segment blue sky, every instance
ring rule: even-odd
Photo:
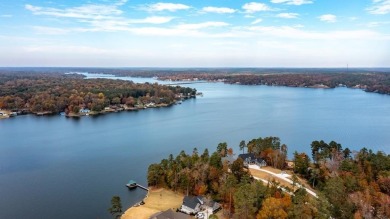
[[[0,66],[76,66],[117,67],[345,67],[347,64],[352,67],[390,67],[390,0],[276,0],[248,1],[232,0],[170,1],[110,0],[77,1],[61,0],[56,1],[20,0],[0,1]]]

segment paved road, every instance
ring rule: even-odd
[[[290,177],[290,175],[288,174],[277,174],[267,170],[263,169],[262,169],[256,165],[249,165],[249,168],[252,169],[253,169],[268,173],[291,184],[293,184],[293,181],[286,177]],[[306,188],[300,184],[296,184],[300,187],[303,188],[311,195],[317,198],[317,194],[314,192]],[[268,182],[267,180],[261,179],[261,180],[261,181],[269,183]],[[260,179],[260,178],[256,177],[253,178],[258,179]]]

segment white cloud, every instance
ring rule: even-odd
[[[255,20],[250,24],[254,25],[259,23],[262,22],[262,19],[257,19]]]
[[[161,3],[152,4],[147,6],[146,10],[151,11],[168,11],[173,12],[179,10],[186,10],[191,8],[190,6],[182,4],[170,3],[165,3],[159,2]]]
[[[64,9],[60,9],[47,7],[39,7],[28,4],[26,4],[24,8],[30,11],[35,15],[46,15],[50,16],[70,18],[89,19],[105,19],[111,16],[118,15],[124,13],[117,7],[121,5],[112,4],[114,5],[99,5],[95,4],[83,5],[83,6]]]
[[[182,24],[177,26],[178,29],[193,29],[193,30],[206,28],[215,27],[222,27],[229,26],[229,24],[224,22],[202,22],[204,23],[188,24]]]
[[[57,35],[61,35],[69,33],[70,31],[69,29],[59,28],[50,27],[40,26],[34,26],[32,27],[36,33],[40,34]]]
[[[271,0],[271,2],[277,4],[279,3],[291,5],[297,5],[310,4],[314,2],[311,0]]]
[[[298,17],[300,15],[297,13],[280,13],[276,15],[277,17],[289,19],[293,19]]]
[[[390,36],[387,36],[374,31],[368,30],[364,30],[338,31],[309,31],[290,26],[252,26],[248,27],[244,27],[242,30],[252,34],[251,36],[266,36],[274,38],[288,39],[307,40],[371,40],[375,39],[380,40],[389,40]]]
[[[230,14],[231,13],[235,13],[236,11],[237,10],[225,7],[213,7],[209,6],[211,7],[205,7],[201,10],[204,12],[215,13],[223,14],[226,13]]]
[[[367,27],[371,28],[378,27],[386,25],[389,25],[390,24],[390,20],[389,22],[369,22],[367,25]]]
[[[245,11],[247,13],[253,13],[261,11],[270,11],[271,9],[268,5],[261,3],[253,2],[249,2],[251,3],[247,3],[242,6],[242,7]]]
[[[337,21],[337,17],[335,15],[331,14],[325,14],[318,17],[321,21],[322,21],[330,23],[333,23]]]
[[[13,17],[13,15],[7,14],[2,14],[4,15],[0,15],[0,17],[5,18],[9,18]]]
[[[115,5],[120,6],[121,6],[127,3],[128,0],[120,0],[116,3],[115,4]]]
[[[373,0],[373,6],[368,8],[367,9],[368,12],[372,14],[377,14],[381,15],[390,13],[390,0]]]
[[[67,34],[73,32],[105,32],[128,31],[131,25],[136,24],[162,24],[167,23],[174,19],[174,17],[155,16],[145,17],[147,18],[132,19],[126,18],[122,16],[122,11],[118,7],[126,3],[128,0],[120,0],[113,4],[109,5],[85,5],[78,7],[74,7],[62,9],[45,7],[39,7],[31,5],[25,5],[25,8],[36,15],[43,15],[55,17],[68,18],[74,19],[80,23],[86,24],[90,25],[86,27],[60,28],[52,27],[34,26],[32,27],[37,33],[54,35]]]
[[[38,53],[43,53],[54,54],[52,53],[64,55],[65,54],[77,54],[92,55],[97,54],[95,55],[100,55],[107,54],[109,51],[105,49],[100,49],[100,48],[85,46],[80,45],[76,46],[70,45],[63,46],[65,45],[49,45],[41,46],[43,45],[40,45],[36,46],[28,46],[24,48],[24,51],[30,53],[35,53],[40,52]]]
[[[147,17],[143,19],[137,19],[127,20],[129,24],[130,23],[137,23],[142,24],[140,23],[155,24],[161,24],[170,22],[173,18],[174,17],[168,17],[154,16],[150,16],[152,17]]]

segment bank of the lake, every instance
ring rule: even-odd
[[[24,115],[0,121],[0,218],[111,218],[107,210],[113,195],[119,195],[122,200],[123,208],[126,209],[144,198],[146,192],[140,189],[130,191],[124,186],[130,178],[143,185],[147,185],[146,174],[148,166],[165,158],[171,153],[176,155],[181,150],[191,152],[195,146],[200,151],[216,147],[219,142],[225,141],[238,153],[238,145],[241,140],[248,140],[262,136],[278,136],[286,144],[290,155],[296,150],[310,153],[310,143],[314,140],[336,141],[353,150],[365,147],[390,153],[390,113],[390,96],[383,95],[345,88],[325,89],[230,85],[221,83],[203,83],[191,85],[205,96],[194,99],[190,99],[172,107],[147,109],[140,111],[110,113],[103,116],[90,116],[76,119],[59,116],[42,116]]]
[[[121,219],[149,219],[153,215],[159,212],[171,209],[174,211],[180,207],[183,202],[184,195],[173,191],[162,188],[151,188],[144,200],[145,204],[127,209],[121,217]]]

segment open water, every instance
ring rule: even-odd
[[[310,143],[314,140],[336,141],[351,149],[359,149],[363,147],[390,152],[390,96],[371,93],[346,88],[322,89],[229,85],[221,83],[198,83],[184,86],[194,87],[205,96],[187,100],[181,104],[165,108],[148,109],[136,112],[122,112],[93,117],[83,117],[79,119],[73,119],[62,116],[42,116],[26,115],[0,121],[0,218],[111,218],[107,210],[110,206],[111,196],[120,195],[124,209],[141,200],[146,193],[140,189],[130,191],[125,187],[126,181],[133,179],[143,185],[147,185],[146,176],[148,165],[167,157],[170,153],[177,155],[182,149],[190,154],[195,146],[201,154],[206,147],[213,152],[219,142],[226,141],[238,155],[238,145],[240,141],[259,137],[278,136],[283,143],[287,144],[290,156],[295,150],[310,153]],[[152,79],[135,78],[123,78],[143,82],[156,82]]]

